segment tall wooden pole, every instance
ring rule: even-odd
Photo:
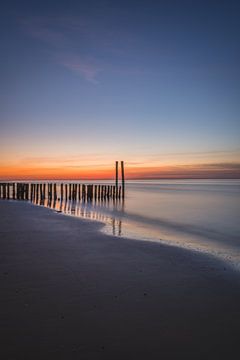
[[[116,161],[116,190],[118,187],[118,161]]]
[[[124,168],[124,161],[121,161],[121,168],[122,184],[122,198],[126,197],[125,196],[125,183]]]

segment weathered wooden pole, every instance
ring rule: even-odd
[[[49,200],[50,196],[50,183],[48,183],[47,186],[47,197]]]
[[[10,185],[11,184],[7,183],[7,199],[11,198],[10,197]]]
[[[63,199],[63,184],[61,182],[61,202]]]
[[[84,183],[82,186],[82,196],[83,200],[85,200],[86,194],[86,188]]]
[[[43,200],[43,193],[42,182],[40,185],[40,200]]]
[[[65,184],[65,199],[67,202],[68,192],[68,186],[69,185]]]
[[[125,196],[125,182],[124,167],[124,161],[121,161],[121,169],[122,185],[122,198],[126,197]]]
[[[43,187],[43,200],[45,200],[46,190],[46,185],[44,182]]]
[[[50,200],[52,200],[53,194],[53,185],[51,182],[50,187]]]
[[[115,168],[115,174],[116,172],[115,179],[115,184],[117,189],[118,187],[118,161],[116,161]]]
[[[76,200],[76,184],[73,184],[73,200]]]
[[[39,193],[39,184],[36,184],[36,200],[38,203]]]
[[[25,192],[25,199],[28,200],[29,200],[29,184],[25,184],[26,189]]]
[[[118,198],[120,199],[121,198],[121,194],[122,188],[123,187],[119,186]]]
[[[78,199],[80,202],[81,196],[81,184],[79,184],[78,187]]]
[[[19,185],[17,182],[16,189],[17,193],[16,198],[19,199]]]
[[[12,186],[12,199],[15,199],[15,183],[13,183]]]
[[[33,196],[33,185],[31,182],[30,187],[30,198],[32,202]]]
[[[58,199],[57,198],[57,186],[55,182],[54,184],[54,200]]]
[[[36,195],[36,184],[33,184],[33,198],[35,201]]]

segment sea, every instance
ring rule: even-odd
[[[205,253],[222,259],[240,270],[240,180],[196,180],[183,180],[148,180],[126,181],[125,199],[114,200],[110,199],[88,201],[78,200],[63,200],[59,198],[55,201],[48,201],[32,200],[36,205],[48,207],[60,214],[103,222],[102,232],[115,236],[118,241],[123,237],[130,238],[134,241],[152,241]],[[110,181],[91,181],[91,184],[115,184]],[[57,187],[60,192],[60,184],[65,181],[57,181]],[[75,180],[71,183],[89,183]]]

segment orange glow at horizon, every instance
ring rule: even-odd
[[[95,165],[89,166],[70,166],[66,167],[62,166],[44,166],[41,164],[38,166],[10,166],[5,165],[0,167],[0,180],[45,180],[49,179],[62,180],[110,180],[115,178],[115,169],[114,164],[108,165],[103,165],[99,166]],[[125,162],[125,175],[126,179],[156,179],[167,178],[171,179],[192,178],[240,178],[240,164],[236,163],[204,164],[172,165],[154,166],[151,165],[147,166],[132,165]],[[120,176],[120,167],[119,169],[119,178]]]

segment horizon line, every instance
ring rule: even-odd
[[[1,179],[0,177],[0,182],[4,182],[25,181],[41,181],[39,182],[48,181],[95,181],[93,182],[100,181],[111,181],[115,182],[117,180],[110,178],[101,178],[97,179],[87,178],[38,178],[9,178]],[[126,181],[139,180],[240,180],[240,177],[229,177],[225,176],[227,177],[156,177],[142,178],[136,177],[138,178],[125,178],[125,183]],[[120,184],[122,180],[120,177],[118,180]]]

